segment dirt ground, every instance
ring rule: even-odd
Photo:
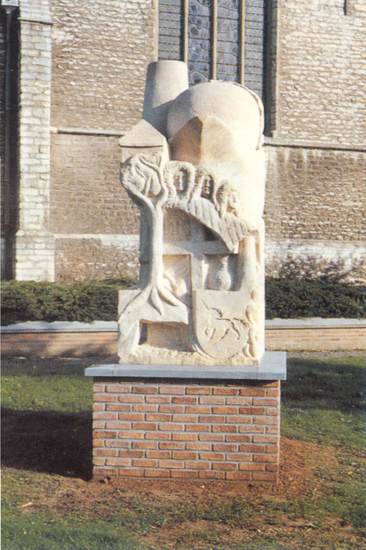
[[[351,543],[353,548],[364,548],[356,529],[339,517],[323,518],[317,526],[301,508],[301,501],[311,502],[325,497],[337,468],[339,448],[323,447],[317,444],[282,438],[281,457],[281,472],[279,484],[275,486],[248,485],[242,482],[198,481],[183,481],[138,479],[140,480],[107,479],[100,481],[86,481],[58,476],[59,488],[55,493],[40,495],[40,502],[34,501],[27,509],[27,513],[36,513],[38,506],[47,507],[62,516],[76,513],[81,516],[87,515],[89,519],[104,517],[108,510],[169,510],[176,505],[187,511],[194,511],[203,506],[207,510],[219,506],[226,507],[245,502],[253,508],[254,513],[248,515],[248,519],[237,523],[218,518],[217,521],[202,519],[191,521],[188,516],[182,521],[171,521],[167,513],[168,519],[142,533],[144,542],[151,548],[215,548],[215,541],[220,547],[233,548],[237,544],[263,537],[285,544],[287,548],[299,548],[299,540],[307,544],[300,548],[346,548],[337,544],[340,540]],[[297,513],[268,513],[268,505],[274,510],[277,503],[300,502]],[[316,475],[320,471],[327,473],[323,476]]]

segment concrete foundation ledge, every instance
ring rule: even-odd
[[[285,330],[290,329],[336,329],[359,328],[366,328],[366,319],[350,319],[338,318],[334,319],[314,318],[303,318],[299,319],[276,319],[266,320],[265,324],[265,328],[270,330],[273,329],[281,329]]]
[[[114,321],[97,321],[90,323],[84,323],[75,321],[71,322],[63,321],[54,322],[34,321],[28,321],[30,322],[18,323],[2,327],[0,332],[4,334],[11,333],[81,333],[110,332],[117,333],[118,329],[118,324]]]
[[[243,367],[233,366],[194,366],[166,365],[113,364],[98,365],[87,368],[85,372],[85,376],[98,377],[117,378],[162,379],[211,380],[286,380],[286,352],[266,352],[259,366],[247,366]]]
[[[30,322],[18,323],[1,327],[1,333],[29,332],[30,333],[42,332],[46,333],[51,332],[69,332],[73,333],[82,332],[86,332],[90,333],[97,332],[118,332],[118,324],[114,321],[95,321],[91,323],[76,322],[78,321],[68,322],[64,321],[60,322],[28,321]],[[346,319],[342,318],[336,319],[310,318],[303,318],[301,319],[276,319],[266,320],[265,325],[266,330],[293,329],[319,329],[366,328],[366,319]]]

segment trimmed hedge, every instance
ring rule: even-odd
[[[70,321],[91,322],[97,320],[111,321],[117,319],[118,290],[127,288],[137,281],[127,278],[110,280],[82,282],[70,284],[7,281],[2,283],[2,304],[1,321],[3,326],[19,322],[32,321]],[[323,280],[273,279],[266,280],[266,319],[279,318],[293,318],[312,317],[335,318],[362,318],[366,316],[366,286],[355,286]]]
[[[32,321],[44,321],[48,322],[59,321],[70,321],[91,322],[97,320],[111,321],[117,319],[118,290],[127,288],[137,282],[128,278],[117,279],[100,281],[98,280],[68,284],[37,282],[27,282],[9,281],[1,283],[2,295],[2,301],[1,322],[3,326],[19,322]]]
[[[266,319],[279,318],[283,319],[292,318],[316,317],[327,318],[366,318],[366,286],[356,286],[332,281],[325,279],[297,279],[293,278],[279,279],[267,278],[266,283]]]

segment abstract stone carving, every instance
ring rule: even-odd
[[[144,113],[153,113],[120,142],[125,151],[121,167],[121,183],[140,210],[140,284],[135,288],[119,293],[119,362],[194,365],[258,365],[264,351],[264,316],[263,213],[265,169],[262,149],[263,111],[259,98],[245,88],[231,83],[209,82],[186,90],[160,108],[156,104],[156,96],[151,100],[155,109],[149,109],[149,97],[145,97]],[[158,62],[172,65],[170,78],[174,78],[174,69],[182,71],[182,62]],[[149,135],[149,146],[142,147],[138,128]],[[126,151],[133,152],[132,133],[139,152],[128,156]],[[159,123],[154,124],[156,107],[159,113]],[[165,64],[163,74],[170,74]],[[166,121],[162,120],[161,113],[165,113]]]

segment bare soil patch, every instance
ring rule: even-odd
[[[312,548],[316,549],[347,548],[344,544],[350,543],[353,547],[365,548],[362,541],[362,533],[342,518],[328,515],[315,519],[311,507],[311,502],[317,508],[316,502],[327,497],[330,482],[338,475],[340,448],[323,446],[313,443],[282,438],[281,457],[281,472],[279,484],[274,486],[251,485],[241,482],[212,482],[141,479],[133,480],[110,478],[100,481],[86,481],[58,476],[57,489],[49,492],[45,484],[39,493],[39,498],[23,509],[26,514],[37,513],[37,509],[46,507],[60,516],[75,514],[85,517],[92,521],[123,511],[139,515],[141,524],[141,514],[146,516],[147,529],[136,528],[136,533],[141,535],[148,548],[182,548],[207,549],[216,547],[229,549],[258,540],[258,548],[266,548],[260,541],[276,541],[277,545],[269,548]],[[244,502],[248,513],[242,513]],[[299,546],[300,539],[304,546]]]

